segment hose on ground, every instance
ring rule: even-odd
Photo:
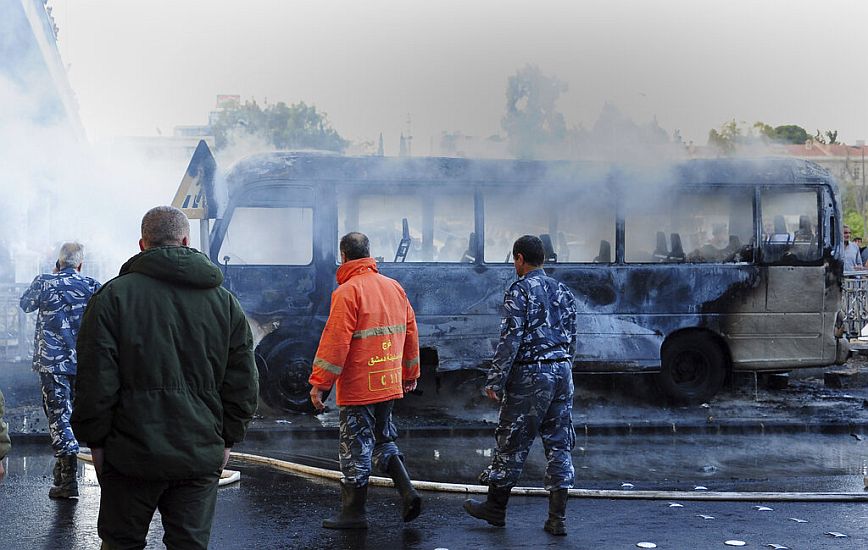
[[[577,498],[652,500],[724,501],[803,502],[822,501],[833,502],[845,502],[868,501],[868,492],[724,492],[702,491],[610,490],[586,489],[569,489],[569,496]],[[247,453],[231,452],[231,458],[242,462],[270,467],[280,471],[340,481],[342,475],[340,471],[325,469]],[[413,485],[417,490],[469,494],[485,494],[489,488],[483,485],[413,480]],[[531,487],[513,487],[511,495],[534,496],[548,496],[549,492],[543,488]],[[394,487],[391,478],[372,476],[368,479],[370,485],[384,487]]]

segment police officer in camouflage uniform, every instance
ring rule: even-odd
[[[513,248],[514,265],[519,278],[505,293],[500,339],[485,386],[487,396],[500,403],[499,422],[495,432],[496,447],[492,463],[479,479],[489,486],[487,501],[468,499],[463,506],[469,514],[496,526],[505,526],[506,510],[511,488],[517,483],[530,448],[537,435],[541,436],[547,459],[545,487],[550,493],[548,518],[543,529],[554,535],[566,535],[565,514],[568,489],[574,485],[574,471],[571,455],[575,440],[571,414],[573,397],[572,360],[577,345],[577,316],[575,300],[570,290],[563,284],[545,274],[542,268],[545,257],[542,241],[535,236],[525,235],[515,242]]]
[[[33,369],[39,373],[41,384],[44,410],[48,420],[49,430],[56,459],[53,472],[53,486],[49,491],[50,498],[69,498],[78,496],[78,487],[76,479],[78,444],[70,425],[77,362],[76,353],[76,341],[83,313],[90,298],[101,285],[93,279],[80,274],[83,262],[83,246],[75,241],[62,244],[54,272],[37,276],[20,300],[20,307],[27,313],[38,310],[36,326],[33,365]]]

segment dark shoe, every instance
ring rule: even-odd
[[[402,516],[404,522],[409,522],[419,516],[421,509],[421,499],[418,493],[413,486],[402,460],[397,455],[390,459],[387,470],[395,485],[395,486],[401,497],[402,503]]]
[[[53,475],[53,486],[59,486],[62,480],[61,473],[61,458],[56,458],[54,463],[52,475]]]
[[[58,458],[60,465],[60,482],[49,490],[49,497],[55,499],[67,499],[79,496],[78,485],[76,477],[77,471],[77,455],[72,454],[68,455],[64,455]]]
[[[324,528],[335,529],[367,529],[368,525],[365,506],[368,484],[358,487],[341,482],[341,510],[337,516],[323,520],[322,524]]]
[[[550,492],[549,499],[549,509],[548,518],[544,526],[544,530],[549,533],[556,536],[564,536],[567,534],[565,525],[566,513],[566,505],[568,498],[568,489],[558,489]]]
[[[505,526],[506,510],[510,494],[511,487],[497,488],[489,485],[487,500],[482,502],[472,499],[465,500],[464,509],[472,516],[486,521],[492,525],[501,527]]]

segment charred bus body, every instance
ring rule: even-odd
[[[796,160],[695,160],[663,168],[628,169],[599,164],[441,158],[357,158],[305,153],[268,153],[241,160],[224,177],[225,196],[210,235],[210,257],[223,268],[226,286],[238,297],[255,331],[263,400],[274,409],[309,411],[307,379],[335,286],[338,237],[351,230],[367,233],[382,273],[401,282],[416,310],[424,369],[445,377],[452,371],[485,368],[497,341],[503,292],[515,279],[510,253],[512,241],[522,234],[539,234],[547,247],[546,272],[571,287],[580,306],[580,340],[574,371],[584,373],[656,372],[661,387],[675,399],[693,401],[713,397],[731,370],[775,372],[834,364],[847,358],[846,343],[835,336],[841,285],[840,207],[833,177],[814,164]]]

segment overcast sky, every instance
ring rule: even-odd
[[[611,102],[640,124],[655,116],[668,132],[679,128],[684,138],[705,144],[708,130],[728,120],[802,125],[810,132],[836,128],[846,143],[868,138],[868,3],[864,0],[589,1],[573,0],[486,1],[460,0],[331,1],[269,0],[52,0],[62,55],[79,100],[82,120],[92,140],[119,135],[155,135],[158,128],[169,134],[174,124],[204,124],[218,94],[239,94],[246,99],[311,103],[327,113],[337,131],[353,140],[375,140],[382,130],[388,154],[397,154],[397,141],[410,113],[416,153],[426,154],[431,138],[446,129],[484,137],[501,131],[507,77],[529,62],[570,84],[558,105],[569,125],[591,127],[605,102]]]

